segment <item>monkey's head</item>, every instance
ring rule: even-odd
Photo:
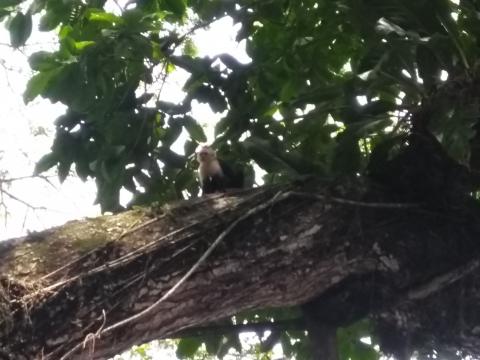
[[[216,152],[211,147],[207,146],[203,146],[199,151],[197,154],[197,159],[199,163],[208,163],[214,160],[216,160]]]

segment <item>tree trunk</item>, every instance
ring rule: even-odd
[[[403,333],[405,338],[415,335],[411,345],[419,349],[436,344],[443,349],[458,347],[479,353],[480,343],[478,332],[480,317],[478,310],[479,242],[478,210],[473,206],[455,212],[431,211],[419,206],[362,202],[359,184],[344,185],[341,197],[331,197],[323,187],[304,185],[262,188],[229,195],[215,195],[155,209],[134,210],[116,215],[71,222],[57,228],[0,243],[0,359],[82,359],[87,358],[106,359],[136,344],[174,335],[186,329],[212,323],[245,310],[308,304],[309,315],[322,327],[335,328],[368,316],[374,318],[385,334]],[[157,301],[177,284],[178,288],[163,301]],[[195,271],[180,284],[177,283],[193,266]],[[385,347],[395,351],[390,337],[386,336]],[[437,312],[443,298],[448,300],[441,312]],[[404,333],[406,318],[412,319],[406,327],[411,334]],[[204,260],[198,261],[207,251],[213,253]]]

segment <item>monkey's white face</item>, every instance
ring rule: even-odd
[[[200,149],[200,150],[197,154],[197,160],[201,163],[207,163],[212,161],[216,159],[216,154],[214,150],[209,147],[205,146]]]

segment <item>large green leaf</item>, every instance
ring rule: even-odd
[[[179,341],[176,352],[176,356],[181,359],[187,359],[193,357],[193,356],[201,346],[202,344],[201,340],[200,340],[196,338],[184,338]]]
[[[207,142],[207,138],[202,127],[201,126],[195,119],[189,116],[185,116],[183,119],[183,125],[188,132],[191,138],[197,142],[203,143],[202,142]]]
[[[264,169],[269,172],[283,172],[287,173],[291,175],[298,175],[298,172],[289,164],[284,160],[280,154],[279,149],[274,147],[267,141],[252,137],[243,142],[243,145],[253,159]]]
[[[44,94],[50,83],[61,73],[62,69],[61,67],[57,67],[50,70],[44,71],[39,73],[35,75],[28,81],[26,89],[23,96],[25,104],[29,102],[39,95]]]
[[[38,71],[42,71],[46,72],[47,71],[52,70],[59,66],[59,63],[55,55],[49,52],[44,51],[40,51],[32,54],[29,58],[29,64],[32,69]]]
[[[42,31],[49,31],[54,29],[61,23],[63,15],[59,13],[52,10],[49,10],[41,17],[39,25],[39,29]]]
[[[36,163],[34,171],[34,175],[37,175],[42,173],[48,170],[54,166],[58,164],[58,155],[54,153],[50,153],[45,155]]]
[[[186,4],[186,0],[163,0],[165,9],[173,12],[177,17],[181,18],[185,14],[187,6]]]
[[[32,17],[30,13],[23,14],[22,12],[18,12],[11,20],[9,24],[10,38],[10,42],[13,47],[19,47],[24,45],[31,34],[32,30]]]

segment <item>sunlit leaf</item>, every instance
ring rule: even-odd
[[[187,38],[184,43],[183,52],[184,54],[189,56],[194,57],[197,55],[198,51],[198,50],[195,44],[192,40],[191,38]]]
[[[113,25],[115,25],[123,23],[123,22],[122,18],[115,15],[111,13],[97,10],[92,10],[86,15],[87,19],[93,22],[102,22],[107,23]]]

